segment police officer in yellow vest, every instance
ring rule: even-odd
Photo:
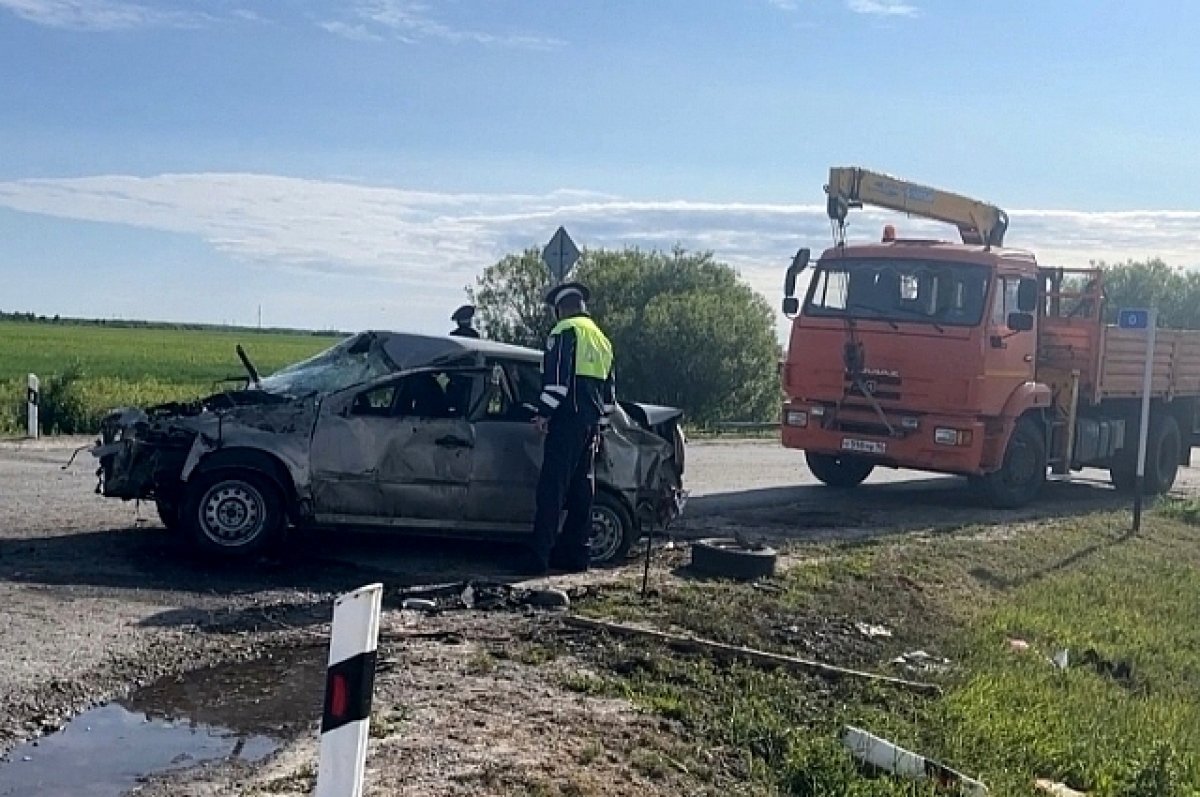
[[[580,283],[568,283],[555,287],[546,295],[546,303],[554,308],[557,323],[550,335],[543,362],[542,390],[534,423],[546,434],[542,467],[537,488],[531,571],[544,573],[551,567],[572,572],[586,571],[589,561],[588,542],[591,530],[591,512],[594,495],[594,458],[609,416],[615,406],[612,347],[608,339],[586,312],[589,290]],[[566,518],[559,535],[559,516],[565,508]]]

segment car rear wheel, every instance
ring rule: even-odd
[[[864,481],[874,469],[874,464],[852,456],[839,456],[806,452],[806,461],[810,470],[816,478],[829,487],[845,489],[856,487]]]
[[[594,499],[591,515],[592,522],[591,533],[589,540],[589,561],[592,566],[609,566],[618,564],[626,558],[638,535],[637,529],[634,524],[631,515],[620,500],[605,492],[598,492]]]
[[[250,471],[218,471],[199,476],[189,488],[181,512],[181,526],[187,533],[194,548],[201,554],[223,558],[244,558],[263,552],[272,546],[282,533],[285,518],[282,498],[278,489],[269,479]]]

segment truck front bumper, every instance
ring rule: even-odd
[[[785,447],[834,456],[853,456],[882,466],[913,469],[959,475],[982,475],[985,443],[985,424],[980,418],[945,415],[908,413],[890,409],[885,411],[891,434],[874,412],[838,410],[832,406],[791,401],[783,406],[782,441]]]

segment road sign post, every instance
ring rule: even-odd
[[[1144,487],[1144,482],[1153,377],[1157,318],[1157,308],[1146,309],[1122,309],[1118,317],[1118,326],[1124,329],[1144,329],[1146,344],[1141,403],[1133,517],[1133,532],[1140,532]]]
[[[553,283],[557,285],[563,282],[579,258],[580,252],[564,227],[560,226],[542,252],[542,258],[550,273]]]
[[[27,381],[27,437],[37,440],[39,433],[40,380],[35,374],[28,374]]]

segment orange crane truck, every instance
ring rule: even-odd
[[[810,250],[800,249],[786,273],[783,311],[793,322],[783,378],[782,444],[805,452],[810,471],[825,484],[843,489],[857,486],[877,467],[905,468],[966,476],[996,507],[1019,507],[1036,499],[1050,472],[1062,475],[1088,467],[1106,468],[1117,489],[1134,490],[1146,333],[1104,324],[1103,273],[1098,269],[1044,268],[1029,251],[1003,247],[1008,215],[994,205],[858,168],[837,166],[830,171],[827,205],[835,233],[835,243],[815,261],[802,302],[796,294],[797,278],[810,264]],[[1200,402],[1200,332],[1162,329],[1156,336],[1144,490],[1152,495],[1170,490],[1180,466],[1189,462]],[[848,209],[871,205],[957,225],[962,242],[899,238],[888,224],[879,243],[846,244],[845,225]]]

